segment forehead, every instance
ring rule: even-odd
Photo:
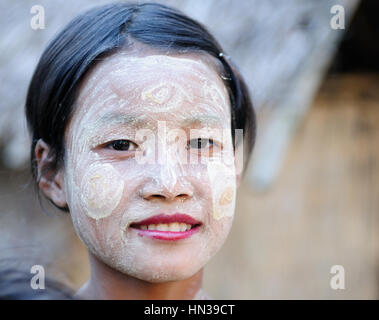
[[[227,123],[230,119],[230,106],[228,92],[215,65],[195,54],[173,55],[156,54],[144,56],[134,56],[117,54],[107,58],[99,63],[84,79],[81,85],[76,105],[77,117],[89,121],[93,118],[105,117],[109,114],[131,114],[135,117],[148,115],[152,116],[156,115],[167,119],[180,117],[209,116],[222,118]]]

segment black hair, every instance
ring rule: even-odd
[[[221,63],[225,75],[223,79],[225,85],[229,92],[231,107],[231,120],[233,147],[242,142],[235,139],[235,129],[243,129],[244,153],[249,158],[255,141],[256,119],[248,89],[237,69],[223,51],[220,45],[204,26],[175,9],[158,3],[114,3],[96,7],[76,17],[55,37],[42,54],[29,86],[25,109],[28,126],[32,138],[31,149],[31,166],[33,178],[37,180],[37,166],[35,154],[35,147],[39,139],[43,139],[50,147],[50,156],[53,160],[48,170],[55,172],[63,163],[65,150],[64,145],[64,131],[70,116],[73,112],[75,100],[80,82],[83,77],[96,63],[103,56],[115,53],[119,50],[128,48],[129,40],[133,39],[154,49],[170,50],[178,53],[199,52],[208,54],[216,58]]]

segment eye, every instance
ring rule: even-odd
[[[115,140],[108,144],[107,147],[109,147],[117,151],[134,151],[137,147],[137,145],[131,141],[129,140]]]
[[[211,147],[214,145],[214,141],[212,139],[208,139],[198,138],[197,139],[193,139],[189,141],[188,146],[189,148],[202,149],[209,147]]]

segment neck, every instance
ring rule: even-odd
[[[89,252],[91,271],[91,276],[88,282],[83,285],[76,294],[77,298],[85,299],[104,300],[125,300],[129,299],[140,300],[150,300],[154,299],[159,300],[183,300],[196,299],[202,295],[201,285],[202,283],[202,269],[189,278],[182,280],[172,281],[160,283],[153,283],[138,279],[113,269],[101,261]]]

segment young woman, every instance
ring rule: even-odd
[[[77,293],[77,297],[88,299],[199,299],[207,297],[201,290],[202,268],[221,247],[230,231],[234,214],[236,190],[240,182],[243,165],[247,160],[253,147],[255,135],[255,117],[246,85],[219,45],[203,26],[176,10],[157,3],[132,4],[120,3],[97,7],[77,17],[66,26],[47,47],[40,60],[30,84],[26,104],[26,115],[32,138],[31,153],[32,172],[42,193],[57,207],[70,213],[76,232],[88,249],[92,276]]]

